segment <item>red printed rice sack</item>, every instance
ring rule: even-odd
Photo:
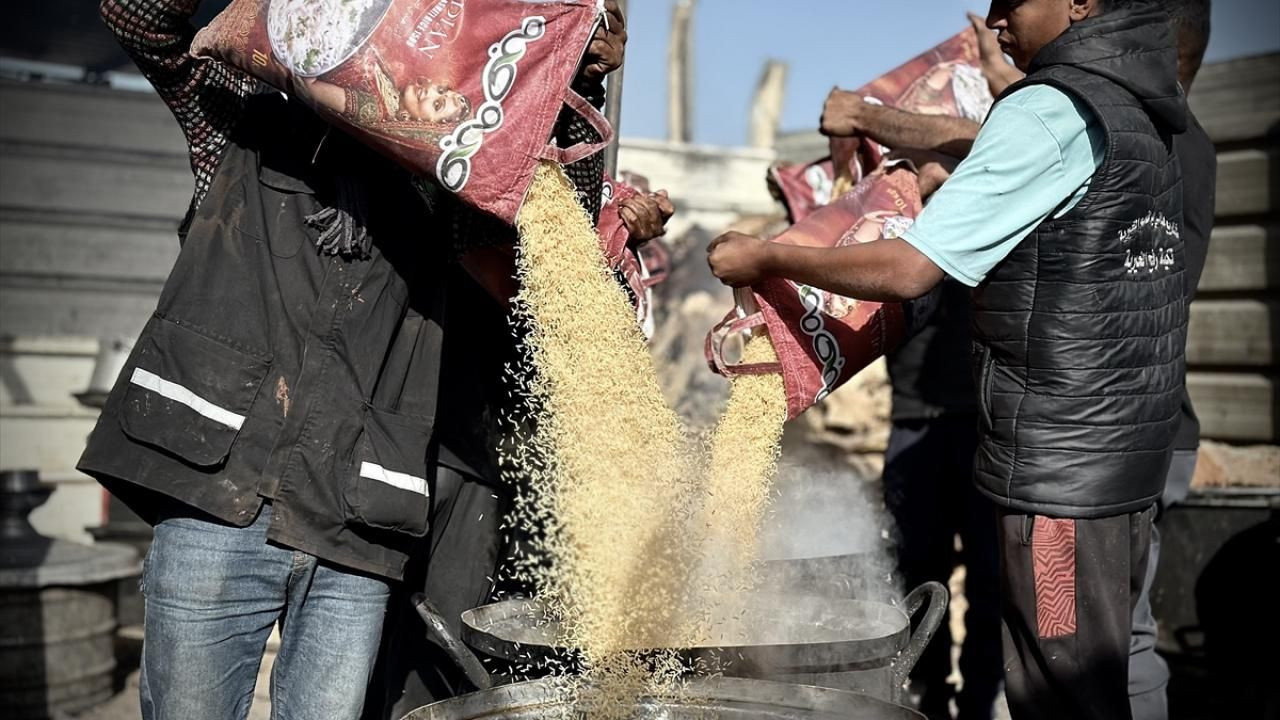
[[[767,183],[771,195],[783,205],[789,222],[793,224],[802,220],[817,209],[830,203],[833,198],[835,173],[833,160],[828,156],[810,163],[780,163],[772,165],[768,170]]]
[[[597,152],[612,139],[612,131],[599,112],[569,88],[603,7],[595,0],[236,0],[194,38],[192,53],[225,61],[281,90],[304,99],[328,119],[419,175],[428,176],[469,204],[513,223],[540,158],[567,164]],[[559,113],[565,105],[587,118],[603,140],[570,148],[556,148],[550,139]]]
[[[831,157],[827,156],[817,161],[804,164],[794,163],[773,165],[768,172],[767,183],[772,196],[782,203],[791,223],[799,222],[817,209],[830,203],[836,196],[836,167]],[[862,143],[846,169],[846,175],[852,178],[855,183],[863,178],[865,172],[871,172],[881,164],[881,154],[878,146],[871,143]]]
[[[748,290],[735,290],[739,306],[707,336],[706,355],[713,370],[729,377],[744,374],[782,373],[790,419],[797,416],[914,333],[928,315],[934,294],[908,303],[883,303],[855,300],[779,278],[772,278]],[[842,198],[820,209],[774,238],[773,242],[814,247],[834,247],[898,237],[913,223],[921,208],[916,174],[903,167],[874,172]],[[778,358],[777,362],[751,365],[733,365],[725,362],[723,345],[728,335],[765,326]]]
[[[867,101],[917,113],[947,115],[967,118],[980,122],[984,119],[993,101],[988,84],[980,69],[976,34],[969,28],[854,91]],[[793,222],[798,222],[814,210],[841,195],[877,167],[888,149],[864,138],[834,138],[830,139],[830,156],[808,164],[783,164],[770,169],[770,182],[774,192],[786,207]]]

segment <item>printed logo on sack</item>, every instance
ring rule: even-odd
[[[607,207],[612,203],[615,191],[613,185],[607,181],[602,182],[600,198],[602,209]],[[579,203],[586,207],[589,200],[588,194],[582,190],[578,190],[576,193]]]
[[[1175,248],[1164,243],[1169,240],[1180,240],[1180,230],[1177,224],[1152,211],[1136,221],[1119,234],[1118,238],[1121,244],[1126,246],[1124,266],[1127,275],[1135,275],[1143,273],[1152,274],[1158,271],[1168,271],[1175,266]]]
[[[406,44],[429,59],[433,58],[436,52],[453,41],[457,35],[464,9],[464,0],[437,0],[419,19],[406,40]]]
[[[822,365],[822,388],[815,398],[814,402],[820,402],[834,390],[845,366],[846,362],[835,337],[826,327],[822,309],[826,303],[826,292],[806,285],[798,285],[797,290],[802,304],[806,311],[800,322],[802,331],[810,337],[813,348]]]
[[[524,57],[529,43],[537,40],[545,34],[546,24],[545,17],[533,16],[525,19],[520,29],[513,31],[489,48],[490,59],[485,67],[483,88],[486,100],[479,108],[475,118],[459,126],[452,135],[442,138],[439,143],[443,152],[437,163],[437,176],[444,187],[455,193],[460,192],[466,185],[471,173],[471,162],[482,146],[485,135],[500,128],[505,120],[502,103],[513,89],[518,73],[518,62]]]

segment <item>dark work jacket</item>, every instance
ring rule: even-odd
[[[977,407],[972,372],[967,361],[971,342],[971,290],[960,283],[949,279],[942,284],[934,313],[922,329],[888,357],[887,365],[892,385],[892,421],[897,422],[921,421],[948,415],[976,413]]]
[[[443,309],[442,266],[429,212],[405,173],[275,93],[253,97],[225,152],[209,193],[197,209],[154,315],[147,324],[109,398],[79,464],[151,521],[171,511],[174,500],[238,527],[252,523],[265,499],[274,503],[269,539],[339,565],[391,579],[400,577],[407,557],[427,530]],[[335,203],[340,174],[358,189],[373,246],[368,258],[348,258],[320,253],[305,217]]]
[[[1050,84],[1082,101],[1104,130],[1106,152],[1084,198],[1062,217],[1046,219],[998,265],[974,294],[974,325],[980,410],[980,442],[975,467],[977,487],[998,503],[1017,511],[1060,517],[1099,517],[1135,511],[1151,505],[1160,496],[1180,419],[1187,317],[1184,283],[1181,174],[1171,142],[1186,126],[1186,104],[1176,78],[1176,57],[1167,17],[1162,11],[1119,12],[1077,23],[1037,55],[1026,79],[1008,89],[1004,97],[1032,84]]]
[[[1174,139],[1174,147],[1183,171],[1184,225],[1183,235],[1185,247],[1187,278],[1186,286],[1188,306],[1194,298],[1205,264],[1213,225],[1216,200],[1216,180],[1217,166],[1216,151],[1212,141],[1193,115],[1189,114],[1188,130]],[[1196,451],[1200,440],[1200,424],[1189,395],[1184,387],[1182,403],[1182,415],[1174,450],[1183,451]]]

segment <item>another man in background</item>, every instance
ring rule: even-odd
[[[949,279],[943,283],[936,313],[921,332],[887,359],[893,392],[892,423],[883,476],[885,503],[896,521],[898,566],[908,588],[930,580],[947,584],[957,565],[964,566],[964,636],[959,659],[960,691],[947,681],[952,669],[952,637],[948,623],[943,623],[915,666],[912,676],[914,690],[920,693],[919,709],[932,720],[950,720],[949,704],[954,695],[958,720],[990,720],[1002,680],[999,597],[999,559],[994,506],[972,483],[973,461],[979,439],[976,393],[966,359],[970,346],[971,305],[968,288]]]
[[[1215,213],[1217,159],[1213,142],[1193,114],[1189,113],[1187,132],[1174,137],[1174,147],[1182,167],[1184,208],[1183,234],[1186,260],[1186,297],[1188,308],[1195,295],[1206,261]],[[1166,688],[1169,680],[1168,666],[1156,652],[1157,627],[1150,603],[1150,592],[1156,575],[1161,544],[1158,522],[1152,531],[1151,558],[1134,614],[1129,673],[1129,689],[1134,720],[1162,720],[1168,716]],[[1160,5],[1170,13],[1177,34],[1179,83],[1188,94],[1201,65],[1210,35],[1211,0],[1166,0]],[[1200,436],[1200,425],[1184,384],[1181,418],[1164,492],[1160,500],[1160,512],[1182,501],[1187,495],[1195,472]]]

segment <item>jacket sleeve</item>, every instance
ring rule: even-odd
[[[192,207],[198,205],[208,191],[220,157],[243,110],[246,98],[256,89],[257,83],[248,75],[215,60],[192,57],[189,50],[195,30],[190,21],[199,6],[199,0],[101,0],[100,16],[145,77],[149,80],[175,116],[187,140],[195,183]]]

